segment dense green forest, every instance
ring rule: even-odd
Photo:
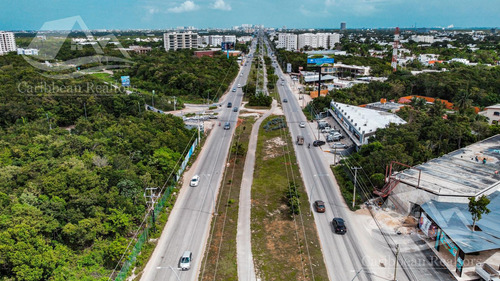
[[[20,55],[10,54],[0,57],[0,280],[106,280],[122,254],[136,227],[145,215],[145,201],[142,195],[145,187],[161,186],[167,181],[177,162],[191,143],[196,132],[185,129],[182,119],[168,115],[162,115],[144,111],[144,96],[140,94],[127,94],[110,86],[91,76],[86,76],[76,79],[54,80],[40,75],[40,71],[27,64]],[[218,73],[220,81],[223,73]]]
[[[192,50],[182,50],[166,52],[163,50],[155,50],[149,54],[134,56],[134,59],[137,63],[128,68],[115,72],[115,79],[122,75],[130,75],[131,79],[131,84],[136,87],[150,91],[154,90],[160,95],[181,97],[185,100],[196,101],[206,101],[208,97],[210,100],[217,101],[228,88],[230,84],[236,76],[238,71],[238,65],[235,57],[227,58],[220,54],[213,57],[214,58],[206,57],[198,58],[194,56]]]

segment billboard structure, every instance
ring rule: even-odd
[[[292,64],[291,63],[287,63],[287,68],[286,69],[287,73],[293,72],[292,71]]]
[[[123,87],[129,87],[130,85],[130,76],[121,76],[121,82]]]
[[[235,43],[233,42],[222,42],[221,44],[222,50],[225,50],[227,54],[227,58],[229,58],[229,50],[233,50],[235,47]]]
[[[328,64],[334,64],[334,58],[326,57],[328,56],[309,55],[307,59],[307,65],[310,67],[317,67],[319,68],[318,85],[318,89],[317,94],[319,91],[320,95],[322,93],[321,88],[321,70],[323,65]]]

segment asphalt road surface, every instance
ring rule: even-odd
[[[323,200],[326,205],[326,212],[321,214],[313,211],[311,206],[311,211],[314,215],[316,225],[320,240],[325,262],[330,280],[393,280],[388,278],[387,269],[380,269],[367,261],[390,259],[393,255],[384,243],[382,237],[374,237],[374,233],[367,233],[362,226],[356,224],[340,193],[332,172],[325,158],[323,148],[329,151],[329,146],[316,147],[312,146],[308,148],[307,144],[312,143],[315,139],[317,123],[308,122],[285,80],[285,85],[277,84],[278,90],[282,101],[285,97],[289,101],[282,104],[293,140],[299,135],[304,136],[305,142],[303,146],[296,146],[296,155],[311,205],[315,200]],[[347,228],[347,233],[343,235],[334,234],[331,222],[334,217],[344,218]],[[399,266],[398,273],[398,281],[408,280]],[[277,66],[275,71],[278,76],[283,77],[282,69]],[[302,121],[306,122],[306,128],[301,128],[297,125]],[[382,270],[383,274],[379,275]]]
[[[228,101],[239,108],[243,96],[242,89],[237,87],[238,84],[245,85],[250,68],[251,62],[241,68],[242,77],[239,73],[230,89],[237,88],[236,92],[230,91],[222,102],[222,106],[218,119],[223,125],[215,126],[207,140],[195,164],[186,175],[190,176],[196,174],[200,175],[200,181],[198,187],[189,187],[190,178],[184,178],[184,183],[176,203],[150,260],[144,270],[141,280],[146,281],[162,281],[197,280],[201,266],[215,204],[216,197],[220,184],[238,114],[231,108],[226,108]],[[184,271],[179,270],[179,260],[185,250],[193,251],[193,259],[190,270]],[[231,130],[224,130],[223,126],[226,121],[231,122]]]

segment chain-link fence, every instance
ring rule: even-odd
[[[139,236],[138,235],[137,241],[132,250],[130,254],[124,263],[120,271],[116,276],[115,281],[121,281],[125,280],[127,276],[129,271],[134,264],[143,246],[148,240],[150,230],[153,225],[152,219],[151,215],[148,219],[147,225]],[[173,185],[165,190],[164,194],[158,201],[155,207],[154,211],[154,215],[157,217],[161,211],[162,211],[174,188]]]

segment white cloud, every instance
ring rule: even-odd
[[[230,11],[231,10],[231,6],[228,4],[223,1],[225,0],[217,0],[211,5],[212,9],[222,10],[226,11]]]
[[[180,13],[193,11],[199,9],[199,6],[194,3],[193,1],[188,0],[184,2],[181,5],[173,8],[170,8],[169,7],[168,12],[175,13]]]

